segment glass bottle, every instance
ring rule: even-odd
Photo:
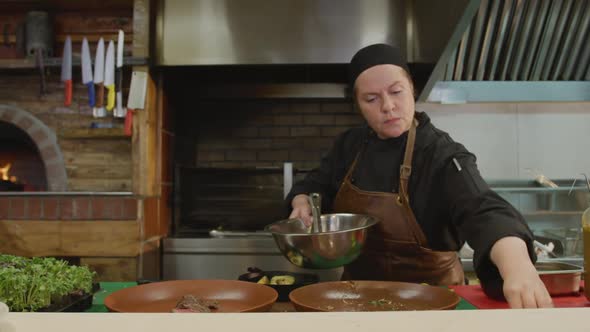
[[[584,292],[588,300],[590,300],[590,208],[587,208],[584,212],[582,216],[583,239],[584,245],[584,279],[585,283]]]

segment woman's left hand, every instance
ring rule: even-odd
[[[499,240],[494,244],[490,253],[491,258],[498,268],[504,281],[503,286],[503,292],[505,297],[511,308],[548,308],[553,307],[552,300],[534,265],[529,258],[525,242],[521,239],[516,237],[506,237]]]
[[[507,273],[506,277],[504,277],[503,292],[505,297],[511,308],[546,308],[553,307],[552,300],[544,284],[539,277],[538,273],[531,262],[530,264],[525,264],[513,272]]]

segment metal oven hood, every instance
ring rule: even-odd
[[[371,43],[383,42],[395,44],[407,53],[409,62],[436,63],[469,0],[451,0],[441,1],[419,0],[198,0],[161,0],[159,4],[156,30],[156,64],[166,66],[209,65],[305,64],[324,64],[347,63],[356,50]]]
[[[440,103],[553,101],[564,102],[590,102],[590,48],[587,42],[590,37],[590,1],[584,0],[277,0],[161,0],[157,12],[155,65],[163,66],[345,64],[360,47],[379,42],[396,44],[404,51],[410,64],[428,64],[434,67],[421,91],[418,101]],[[312,96],[343,98],[343,85],[329,85]],[[282,96],[293,97],[291,85],[270,93],[270,97]],[[318,89],[318,82],[312,88],[304,87],[305,95]],[[266,94],[277,87],[263,89]]]

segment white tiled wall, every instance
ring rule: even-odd
[[[529,169],[538,170],[550,178],[565,179],[580,177],[580,173],[587,173],[590,177],[590,103],[486,103],[484,104],[459,104],[455,105],[427,104],[417,104],[417,110],[426,112],[431,118],[435,126],[449,133],[454,140],[463,144],[477,156],[479,169],[485,179],[508,179],[512,178],[531,179],[535,176]]]
[[[575,104],[522,104],[518,106],[519,155],[520,177],[525,176],[521,169],[535,167],[541,169],[545,175],[551,178],[570,178],[579,177],[580,173],[587,173],[590,177],[590,103],[584,104]]]

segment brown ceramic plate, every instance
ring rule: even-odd
[[[276,291],[268,286],[241,281],[229,280],[177,280],[151,283],[124,289],[114,292],[105,298],[104,304],[110,311],[119,312],[171,312],[181,298],[186,295],[191,295],[204,300],[213,300],[218,302],[218,309],[213,312],[260,312],[269,311],[279,295]]]
[[[439,310],[454,309],[460,301],[459,296],[445,288],[412,283],[381,281],[339,281],[313,284],[299,288],[291,292],[289,296],[297,311],[388,311],[421,310]]]

